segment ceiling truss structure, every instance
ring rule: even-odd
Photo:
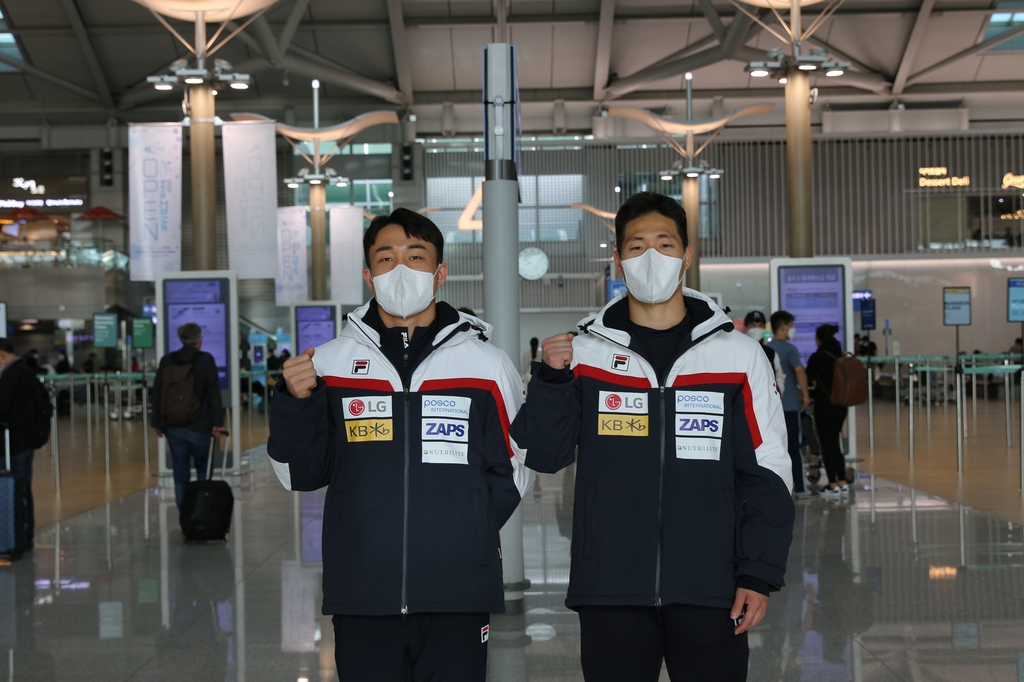
[[[780,85],[749,78],[741,66],[778,46],[778,14],[770,10],[740,11],[728,0],[686,0],[653,10],[643,0],[582,0],[563,13],[554,1],[548,14],[536,14],[540,3],[523,0],[452,0],[443,4],[420,0],[366,0],[353,4],[318,0],[282,0],[251,23],[218,55],[255,76],[255,87],[243,93],[225,91],[220,99],[231,110],[256,110],[280,117],[288,107],[306,109],[309,78],[324,82],[323,106],[345,109],[344,116],[379,108],[427,112],[430,107],[456,106],[480,103],[480,45],[503,37],[517,44],[523,105],[589,105],[592,114],[618,100],[667,106],[684,98],[682,75],[693,71],[697,101],[724,98],[753,100],[782,99]],[[21,72],[0,74],[0,85],[8,95],[0,105],[0,126],[14,122],[60,124],[84,115],[93,122],[165,119],[180,108],[181,92],[155,92],[144,79],[164,69],[184,52],[160,23],[131,0],[1,0],[5,25],[0,31],[13,33],[26,63],[0,53],[0,62]],[[978,96],[1009,106],[1023,102],[1024,84],[1018,76],[1021,53],[994,49],[1024,33],[1023,24],[986,40],[987,25],[998,0],[848,0],[833,14],[809,13],[805,22],[821,26],[808,42],[853,65],[841,79],[816,78],[819,96],[885,106],[898,100],[945,100]],[[171,21],[177,32],[190,32],[190,25]],[[229,22],[226,31],[237,31],[244,22]]]

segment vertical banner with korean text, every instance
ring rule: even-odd
[[[238,273],[238,279],[268,278],[274,274],[277,259],[277,193],[278,189],[274,122],[224,122],[222,130],[229,267]]]
[[[129,151],[129,199],[130,277],[132,281],[153,281],[158,273],[181,271],[182,157],[182,130],[180,124],[130,124],[128,137]]]
[[[294,302],[308,300],[307,241],[306,208],[300,206],[277,208],[277,275],[275,279],[275,305],[280,306],[287,306]]]
[[[334,206],[329,209],[331,299],[345,305],[358,305],[363,303],[363,285],[362,272],[364,267],[362,242],[364,220],[362,206]]]

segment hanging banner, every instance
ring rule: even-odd
[[[222,130],[229,267],[238,273],[238,279],[268,278],[274,272],[277,254],[277,184],[275,132],[274,122],[235,122],[223,124]]]
[[[359,305],[363,303],[363,285],[362,272],[364,268],[362,243],[364,218],[362,206],[336,206],[330,208],[329,218],[330,242],[330,253],[331,299],[345,305]]]
[[[182,154],[182,132],[180,124],[130,124],[128,137],[129,151],[129,189],[130,277],[132,281],[154,281],[158,273],[181,271]]]
[[[277,306],[287,306],[294,302],[309,300],[307,264],[307,241],[306,210],[304,206],[277,208],[277,275],[275,279],[275,301]]]

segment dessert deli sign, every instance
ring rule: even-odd
[[[47,209],[51,212],[72,211],[84,206],[88,198],[88,178],[84,176],[44,177],[20,177],[0,178],[0,209],[18,209],[28,207],[38,209]]]
[[[920,167],[918,182],[920,188],[961,187],[967,187],[971,185],[971,180],[970,176],[953,176],[948,173],[948,168],[940,166],[938,167]]]

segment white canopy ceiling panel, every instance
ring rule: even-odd
[[[517,79],[520,88],[538,88],[547,89],[552,87],[553,25],[512,25],[511,38],[516,47]]]
[[[912,75],[917,73],[943,60],[984,40],[982,29],[987,23],[987,17],[980,15],[967,15],[947,12],[945,15],[932,17],[928,24],[926,36],[919,48],[911,70]],[[943,80],[949,80],[953,71],[947,73],[945,68],[940,71]],[[958,79],[957,75],[952,78]]]
[[[415,91],[449,91],[455,89],[453,67],[451,29],[439,27],[421,27],[406,30],[412,77]]]
[[[310,16],[316,21],[388,21],[386,0],[366,0],[350,1],[328,0],[311,0],[308,9]]]
[[[185,52],[184,48],[168,34],[158,36],[122,34],[105,38],[94,42],[97,58],[103,69],[110,87],[117,93],[135,85],[144,80],[145,76],[158,70]],[[132,59],[125,59],[124,55],[132,55]]]
[[[554,25],[553,61],[552,88],[580,87],[586,87],[593,84],[597,44],[597,26],[584,24]]]
[[[1007,74],[1015,73],[1020,74],[1024,60],[1019,52],[1007,52],[990,51],[985,53],[981,59],[981,63],[976,73],[976,81],[1000,81],[1007,80]],[[1022,76],[1018,75],[1010,80],[1020,81]],[[1024,117],[1024,111],[1021,116]]]
[[[445,17],[449,16],[449,7],[450,3],[446,0],[403,0],[402,5],[403,11],[403,15],[407,20],[413,18],[436,17]]]
[[[489,27],[461,27],[450,29],[450,38],[452,46],[452,67],[454,74],[454,87],[458,90],[480,90],[482,81],[483,59],[483,45],[493,41],[493,30]]]
[[[613,29],[610,62],[610,70],[621,78],[631,75],[684,48],[689,44],[711,33],[705,21],[666,20],[664,21],[642,21],[616,22]]]
[[[364,27],[342,30],[316,31],[316,43],[320,55],[359,74],[378,81],[383,81],[393,77],[395,72],[394,53],[391,47],[390,30],[383,26]]]
[[[22,42],[26,56],[32,65],[58,75],[64,79],[93,90],[93,83],[78,43],[74,37],[52,37],[43,35],[23,37]]]

